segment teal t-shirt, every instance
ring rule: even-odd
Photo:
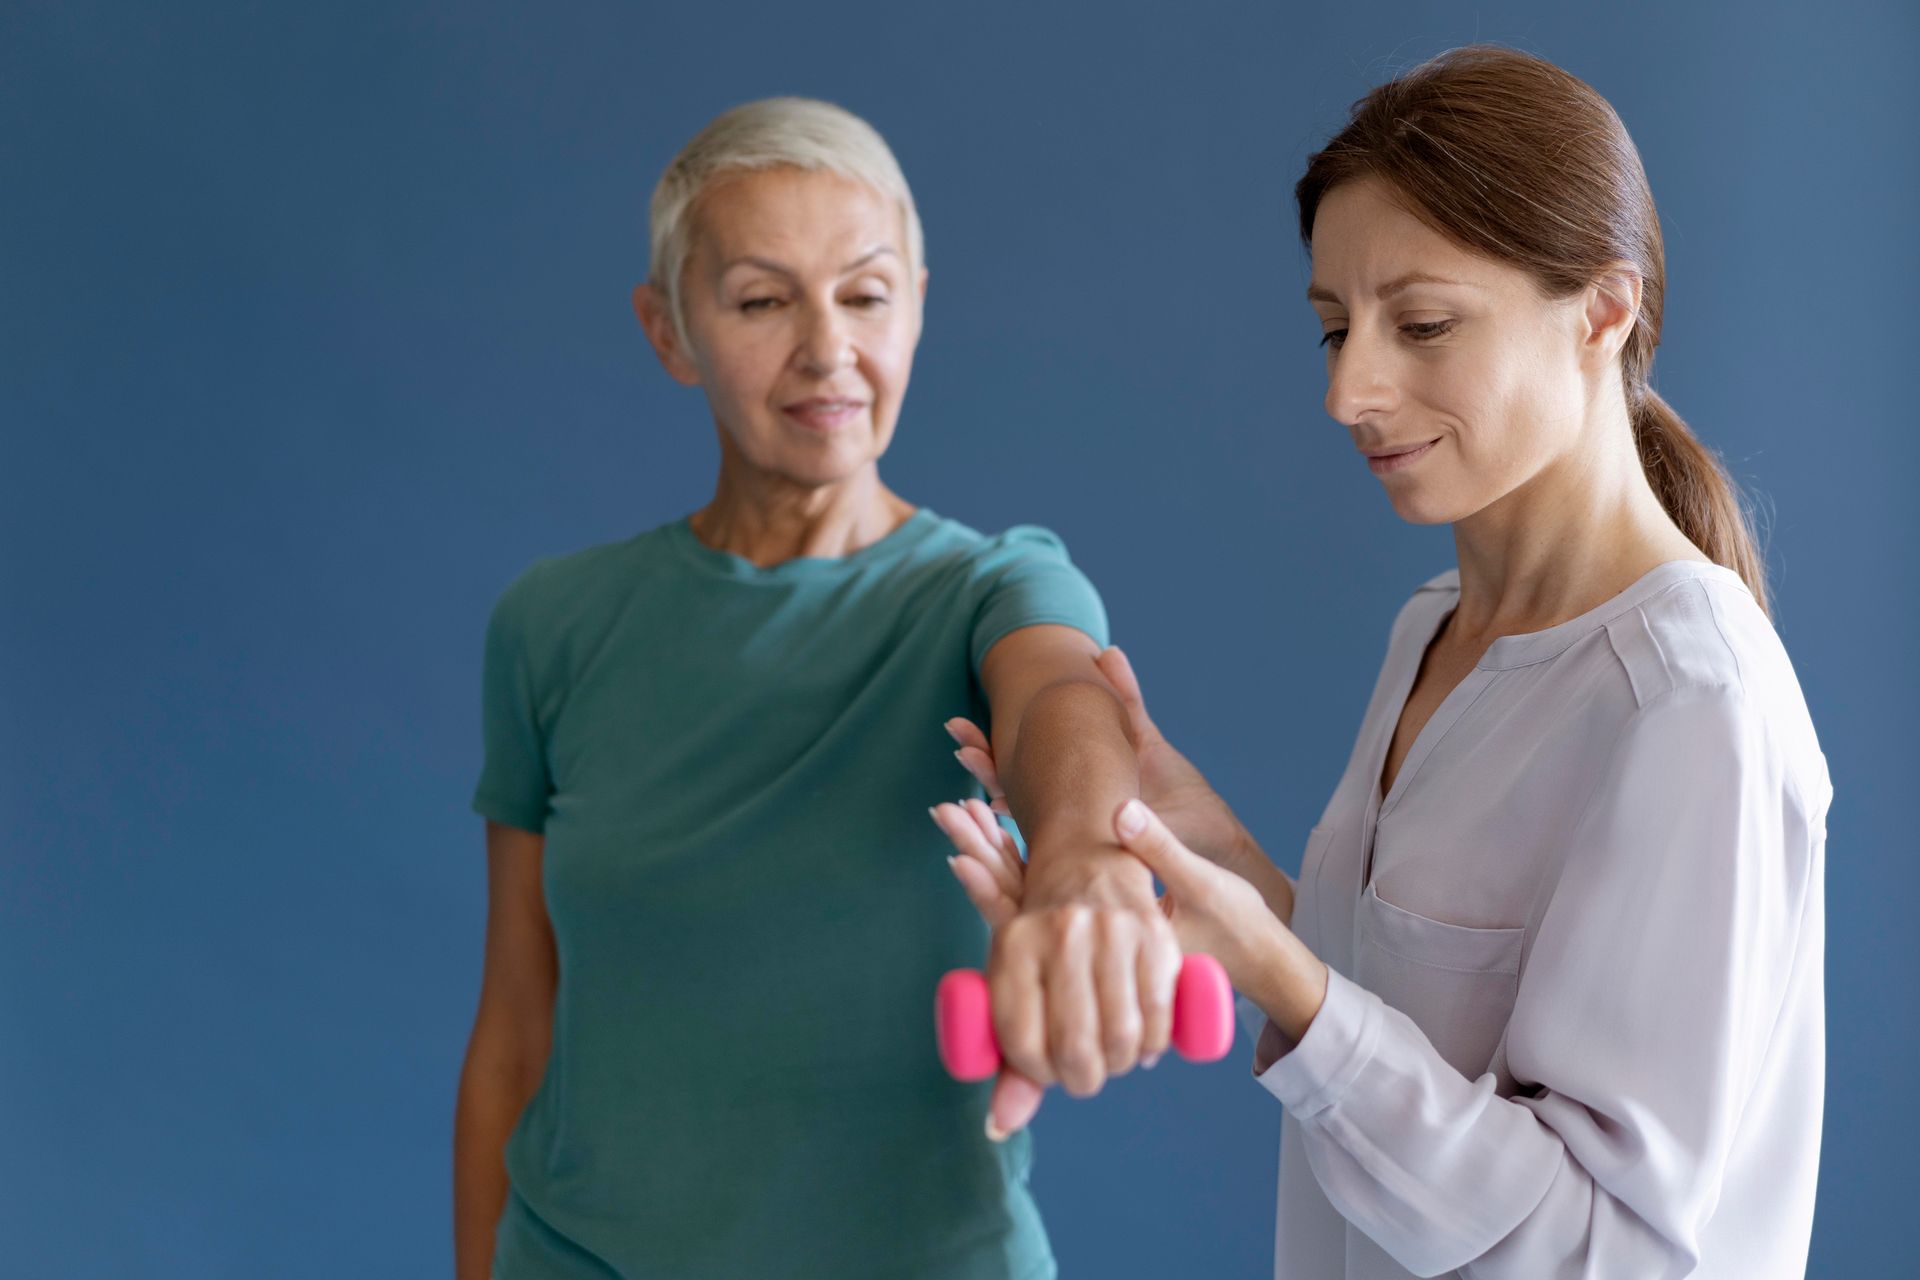
[[[843,558],[804,557],[765,568],[699,542],[684,518],[623,541],[535,563],[502,593],[488,625],[483,690],[485,761],[472,806],[494,821],[545,834],[543,884],[560,960],[550,1059],[505,1151],[512,1190],[496,1236],[498,1280],[645,1278],[1033,1280],[1056,1270],[1027,1182],[1032,1149],[1026,1133],[995,1146],[982,1133],[989,1084],[959,1085],[941,1070],[933,1036],[932,993],[945,970],[984,963],[988,933],[944,863],[951,849],[926,812],[930,804],[980,792],[956,761],[942,722],[957,714],[988,722],[978,663],[995,640],[1024,625],[1064,622],[1108,643],[1102,601],[1051,532],[1023,524],[991,538],[923,507],[887,536]]]

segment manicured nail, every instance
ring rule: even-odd
[[[1161,1054],[1156,1053],[1146,1057],[1142,1061],[1143,1068],[1151,1070],[1161,1058]]]
[[[953,728],[954,721],[950,720],[943,723],[943,727],[956,742],[961,742],[961,738],[957,731]]]
[[[1144,808],[1138,800],[1130,799],[1118,814],[1118,830],[1124,836],[1132,836],[1137,834],[1145,827],[1146,817]]]
[[[989,1140],[995,1143],[1003,1142],[1010,1135],[1010,1131],[1000,1129],[990,1111],[985,1121],[985,1133]]]

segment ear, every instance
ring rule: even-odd
[[[690,352],[682,342],[674,324],[670,306],[663,292],[648,282],[634,286],[632,301],[636,315],[662,365],[674,380],[686,386],[700,385],[701,376]]]
[[[1593,354],[1602,362],[1609,365],[1617,360],[1638,323],[1643,287],[1642,276],[1631,263],[1617,262],[1608,266],[1588,287],[1584,296],[1582,350]]]
[[[922,266],[919,272],[918,290],[923,306],[927,294],[929,275],[928,268]]]

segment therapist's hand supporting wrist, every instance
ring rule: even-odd
[[[1144,863],[1164,884],[1181,950],[1206,952],[1221,962],[1235,988],[1263,1010],[1283,1035],[1297,1044],[1325,1001],[1327,968],[1274,913],[1265,897],[1253,884],[1203,858],[1182,844],[1151,809],[1136,799],[1116,808],[1113,831],[1120,846]]]

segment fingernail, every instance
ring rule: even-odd
[[[1142,1065],[1144,1069],[1152,1069],[1160,1059],[1161,1054],[1157,1053],[1148,1056],[1142,1060]]]
[[[952,726],[954,721],[950,720],[943,723],[943,727],[956,742],[960,742],[961,740],[956,730]]]
[[[1123,807],[1118,816],[1117,824],[1120,835],[1131,836],[1138,834],[1144,827],[1146,818],[1144,808],[1137,799],[1130,799]]]
[[[935,807],[929,805],[927,812],[930,818],[934,820],[937,825],[940,822]]]
[[[989,1140],[995,1143],[1003,1142],[1010,1135],[1010,1131],[1000,1129],[990,1111],[985,1120],[985,1133]]]
[[[961,750],[956,750],[952,753],[954,758],[961,763],[964,769],[965,765]]]

